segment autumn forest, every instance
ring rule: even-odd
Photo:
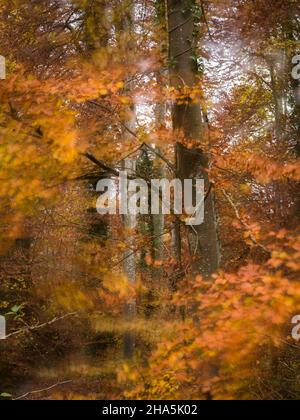
[[[0,400],[300,400],[300,2],[294,0],[0,0]],[[157,191],[153,180],[163,180],[163,187]],[[187,204],[179,209],[178,193]]]

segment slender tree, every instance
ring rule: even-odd
[[[205,201],[205,222],[200,226],[195,227],[189,232],[191,255],[199,257],[195,268],[207,277],[218,269],[220,257],[218,240],[216,216],[213,190],[207,173],[208,165],[208,159],[203,150],[207,135],[206,117],[201,106],[199,96],[197,101],[192,101],[188,94],[182,101],[182,95],[186,90],[195,88],[199,85],[200,79],[197,59],[196,55],[199,29],[201,28],[200,21],[202,12],[201,8],[196,1],[190,0],[184,2],[177,0],[167,0],[167,8],[169,44],[170,85],[181,92],[181,96],[173,106],[173,122],[174,136],[180,138],[184,137],[184,142],[178,141],[176,148],[177,172],[181,180],[200,177],[204,178],[207,195]],[[193,147],[188,149],[185,145],[187,141],[193,141]],[[177,242],[179,242],[179,231],[177,233]],[[177,226],[177,231],[181,228]]]

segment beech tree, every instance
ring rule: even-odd
[[[201,175],[205,180],[207,193],[205,201],[205,224],[193,230],[190,234],[191,250],[200,257],[197,269],[206,276],[213,274],[218,268],[220,259],[217,232],[217,223],[215,211],[214,194],[207,172],[208,164],[208,159],[204,152],[202,145],[209,141],[207,118],[204,99],[201,100],[201,79],[199,71],[198,52],[199,33],[203,31],[201,24],[203,10],[199,4],[194,1],[186,2],[183,8],[180,1],[169,1],[167,10],[169,41],[170,82],[172,87],[178,91],[179,96],[173,107],[173,120],[174,136],[183,139],[177,142],[176,149],[176,171],[181,179],[187,179]],[[191,141],[193,147],[185,147]],[[177,226],[179,236],[180,226]]]

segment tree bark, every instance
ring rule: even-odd
[[[167,0],[167,7],[169,42],[170,80],[171,86],[179,90],[184,87],[193,88],[198,84],[198,65],[194,54],[197,41],[195,31],[198,27],[196,15],[197,5],[196,0],[190,0],[183,2],[179,0]],[[178,142],[176,147],[177,161],[177,171],[181,179],[204,178],[207,191],[211,190],[209,178],[207,172],[208,160],[200,144],[205,141],[207,133],[206,119],[199,101],[196,103],[187,98],[184,104],[177,101],[173,107],[173,127],[175,136],[183,135],[185,140],[190,140],[196,143],[192,149],[187,149],[182,142]],[[213,192],[208,193],[205,203],[205,222],[200,226],[194,226],[189,235],[191,253],[198,258],[194,268],[204,276],[208,277],[218,269],[220,258],[216,217]]]
[[[135,43],[131,35],[134,31],[134,4],[131,4],[125,12],[121,22],[121,27],[118,34],[119,38],[119,42],[123,42],[121,38],[124,36],[128,38],[128,45],[129,53],[126,59],[129,66],[134,58],[134,51],[136,47]],[[135,245],[135,238],[133,232],[127,236],[128,249],[125,253],[124,267],[124,271],[130,284],[135,286],[136,282],[136,273],[137,269],[136,264],[136,255],[132,251]],[[133,103],[126,111],[126,119],[125,124],[128,130],[124,130],[124,138],[131,136],[130,132],[135,132],[136,128],[136,107]],[[124,335],[123,351],[125,359],[130,359],[134,356],[135,346],[135,334],[130,331],[126,331]],[[126,321],[132,323],[136,317],[136,301],[134,299],[124,307],[124,316]],[[128,211],[128,214],[123,216],[123,225],[126,230],[132,231],[137,227],[137,217]],[[123,163],[123,168],[130,175],[135,174],[136,170],[136,162],[134,158],[130,159],[126,159]],[[128,80],[125,87],[128,95],[130,95],[134,88],[134,84],[132,81]],[[130,198],[130,194],[128,194],[128,201]]]
[[[134,247],[135,243],[135,238],[133,234],[129,234],[127,241],[128,250],[125,251],[124,271],[130,284],[134,286],[136,282],[136,255],[131,251]],[[124,357],[128,359],[132,358],[134,354],[135,344],[135,335],[131,331],[127,331],[124,335]],[[136,316],[136,304],[135,300],[133,300],[127,304],[124,309],[124,314],[126,322],[133,322]],[[129,213],[128,215],[124,215],[123,220],[124,228],[129,231],[136,228],[137,220],[136,216]],[[135,172],[136,162],[132,159],[127,159],[124,164],[124,168],[128,173]]]

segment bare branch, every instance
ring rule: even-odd
[[[173,164],[166,158],[157,150],[146,143],[143,143],[143,147],[144,146],[150,151],[157,156],[164,162],[165,162],[170,169],[175,173],[176,173],[176,170]]]
[[[189,17],[182,23],[169,30],[168,32],[171,33],[177,30],[178,29],[179,29],[188,23],[194,18],[192,14],[190,17]]]
[[[41,324],[40,324],[33,326],[29,326],[22,329],[16,331],[7,335],[6,335],[5,339],[7,339],[13,337],[29,332],[38,330],[51,325],[61,320],[77,315],[77,312],[73,312],[73,313],[66,314],[60,317],[57,317],[48,322]]]
[[[19,396],[15,398],[12,399],[14,400],[20,400],[26,398],[27,396],[42,393],[51,390],[59,386],[67,384],[73,382],[72,380],[66,380],[68,381],[59,382],[47,388],[42,389],[38,390],[31,391],[26,393],[26,394]]]
[[[249,237],[250,239],[254,244],[255,245],[262,249],[263,251],[269,255],[271,254],[271,251],[266,247],[262,244],[258,242],[254,236],[252,234],[249,227],[242,218],[239,211],[237,207],[230,196],[224,189],[222,189],[222,193],[233,209],[235,213],[237,218],[240,222],[246,231],[247,230],[249,233]]]
[[[209,26],[208,21],[207,19],[204,5],[203,0],[201,0],[201,8],[204,22],[207,28],[209,37],[212,42],[213,40],[213,39]]]
[[[95,156],[88,152],[84,153],[82,155],[89,159],[89,160],[98,166],[102,169],[118,177],[120,176],[119,171],[111,167],[97,159]]]

